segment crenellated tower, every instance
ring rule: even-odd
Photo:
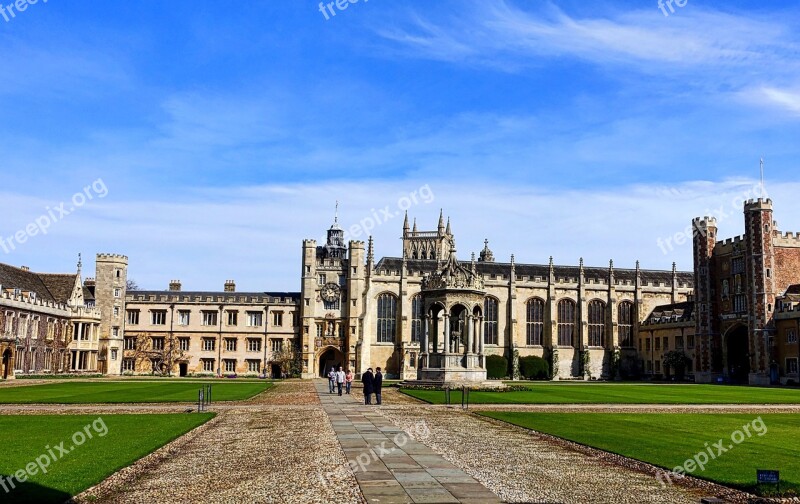
[[[694,218],[693,223],[693,241],[695,304],[696,319],[695,324],[695,332],[698,349],[697,373],[698,381],[711,382],[715,376],[723,371],[719,368],[721,347],[720,337],[715,318],[715,302],[713,290],[714,280],[713,254],[717,235],[717,224],[715,218],[706,216],[702,218]]]
[[[98,364],[98,371],[111,375],[120,375],[122,371],[123,336],[125,323],[125,302],[127,290],[127,279],[128,257],[123,255],[100,253],[96,257],[95,298],[96,307],[100,309],[102,316],[100,327]]]
[[[770,348],[770,337],[774,332],[773,312],[775,308],[774,303],[777,296],[775,278],[775,252],[773,238],[776,226],[773,220],[773,208],[771,199],[760,199],[747,201],[744,207],[745,225],[745,250],[746,280],[750,290],[748,326],[750,365],[750,384],[769,384]]]

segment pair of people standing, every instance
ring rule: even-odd
[[[328,376],[329,380],[329,393],[333,394],[335,389],[338,390],[338,395],[343,396],[343,385],[346,389],[346,393],[350,394],[353,378],[353,374],[349,369],[345,372],[342,368],[340,365],[337,371],[332,367]]]
[[[372,394],[376,394],[376,404],[381,405],[382,382],[383,378],[380,367],[377,367],[374,374],[372,368],[368,368],[366,372],[362,374],[363,391],[365,399],[365,404],[368,405],[372,404]]]

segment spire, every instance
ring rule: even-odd
[[[415,236],[418,232],[418,230],[417,225],[416,218],[414,218],[413,228],[412,232]]]
[[[579,260],[579,264],[580,274],[583,275],[584,273],[584,260],[582,256]]]
[[[368,264],[372,265],[374,262],[374,260],[373,237],[371,236],[370,235],[368,242],[368,249],[367,258]]]
[[[403,233],[405,237],[408,233],[410,229],[407,210],[406,209],[405,214],[403,229]]]
[[[449,236],[450,235],[452,234],[450,220],[450,219],[448,216],[447,223],[445,234]]]
[[[77,273],[77,275],[80,277],[82,269],[82,254],[78,253]]]
[[[513,253],[511,256],[510,264],[511,274],[510,279],[511,277],[512,282],[515,281],[515,256]]]
[[[339,204],[338,200],[336,200],[335,209],[335,219],[334,223],[337,224],[338,224],[338,208]]]
[[[443,213],[443,209],[440,209],[440,213],[438,225],[438,232],[440,235],[444,233],[445,228],[444,223]]]
[[[614,284],[614,263],[612,258],[610,261],[609,259],[609,271],[608,275],[609,279],[609,284],[610,286]]]

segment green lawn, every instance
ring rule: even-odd
[[[717,458],[710,458],[703,471],[697,467],[691,475],[753,491],[756,481],[756,469],[775,469],[781,472],[782,488],[800,488],[800,444],[796,441],[800,429],[800,416],[789,414],[623,414],[598,413],[582,414],[502,412],[480,412],[486,416],[650,463],[671,470],[706,450],[706,442]],[[737,445],[731,441],[732,434],[739,429],[743,434],[746,423],[752,435]],[[721,438],[723,442],[722,447],[730,450],[720,455],[714,446]],[[752,425],[759,416],[764,424]]]
[[[608,383],[584,384],[558,383],[529,384],[527,391],[497,392],[470,392],[470,403],[479,404],[800,404],[800,390],[747,387],[743,386],[646,384]],[[445,400],[444,391],[403,389],[406,394],[434,404],[442,404]],[[461,403],[461,393],[454,390],[451,394],[451,403]]]
[[[36,403],[55,404],[110,403],[152,403],[175,402],[197,402],[199,388],[205,385],[212,384],[212,401],[230,401],[247,399],[268,389],[272,384],[268,382],[239,382],[219,380],[211,382],[147,381],[130,380],[129,381],[85,382],[65,382],[26,386],[0,388],[0,404],[32,404]]]
[[[0,416],[0,438],[4,439],[0,461],[0,473],[8,493],[0,485],[0,502],[60,503],[101,481],[108,476],[212,418],[213,414],[153,414],[147,415],[57,415],[29,416]],[[13,489],[5,476],[10,476],[27,467],[35,474],[22,483],[13,478]],[[83,441],[77,433],[84,435]],[[44,474],[40,467],[48,471]]]

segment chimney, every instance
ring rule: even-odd
[[[224,292],[228,292],[233,293],[231,292],[236,292],[236,285],[234,281],[232,280],[227,280],[224,285]]]
[[[28,272],[30,271],[30,268],[27,266],[22,266],[19,268],[23,271]]]
[[[174,292],[180,292],[182,287],[180,280],[172,280],[169,285],[169,291]]]

